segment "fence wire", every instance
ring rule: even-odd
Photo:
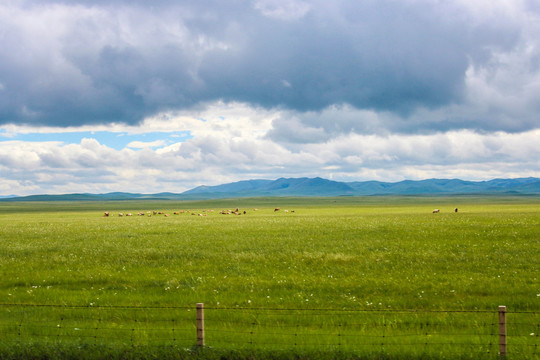
[[[245,308],[227,308],[209,307],[204,309],[205,335],[206,345],[218,348],[280,350],[294,349],[327,351],[424,353],[451,354],[497,354],[499,350],[499,324],[498,311],[474,310],[381,310]],[[0,344],[42,342],[63,343],[76,342],[125,346],[148,346],[193,347],[197,341],[197,320],[195,307],[155,306],[92,306],[33,304],[0,304]],[[533,358],[540,354],[540,312],[507,311],[507,325],[508,353]]]

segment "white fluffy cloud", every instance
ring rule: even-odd
[[[282,0],[256,0],[253,5],[255,9],[259,10],[263,14],[268,17],[280,19],[285,20],[295,20],[305,16],[311,7],[309,3],[304,1]]]
[[[0,141],[0,169],[3,175],[0,184],[3,194],[31,194],[37,191],[49,193],[126,191],[135,192],[183,191],[201,184],[215,184],[252,178],[264,178],[271,179],[283,176],[321,176],[338,180],[376,180],[396,181],[405,179],[444,178],[458,178],[476,180],[498,177],[537,176],[540,170],[540,129],[517,133],[481,133],[465,130],[420,134],[363,134],[355,132],[338,132],[322,140],[316,135],[312,141],[296,142],[275,140],[270,136],[279,120],[292,114],[285,112],[267,112],[240,104],[215,104],[212,111],[162,116],[146,120],[143,129],[163,130],[188,126],[195,136],[182,142],[156,147],[159,143],[132,145],[120,150],[106,146],[91,138],[82,139],[79,143]],[[122,131],[143,131],[127,125]],[[305,134],[302,128],[289,128],[289,130]]]

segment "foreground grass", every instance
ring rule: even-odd
[[[456,350],[430,347],[420,350],[389,343],[374,350],[371,345],[358,351],[357,335],[373,334],[392,325],[396,334],[407,335],[413,329],[430,326],[430,331],[445,324],[453,328],[453,341],[471,331],[459,332],[465,322],[478,324],[474,334],[493,338],[493,331],[482,327],[496,323],[496,306],[505,305],[514,312],[538,312],[540,308],[540,200],[536,198],[458,198],[378,198],[264,199],[242,199],[196,202],[36,203],[0,203],[0,304],[49,304],[89,307],[83,310],[67,308],[44,308],[4,306],[0,308],[10,344],[22,340],[21,349],[31,349],[23,344],[45,339],[51,344],[51,336],[36,328],[20,336],[16,324],[36,322],[49,328],[98,328],[100,336],[87,332],[95,347],[109,330],[110,336],[134,327],[131,319],[138,316],[158,324],[169,318],[179,319],[175,329],[183,349],[193,346],[193,304],[203,302],[208,309],[208,336],[219,349],[241,350],[244,355],[256,351],[286,351],[281,356],[309,351],[309,358],[322,348],[325,358],[345,350],[352,357],[377,354],[390,358],[404,354],[437,358]],[[287,344],[273,328],[279,325],[296,329],[301,323],[305,339],[302,346]],[[149,210],[167,211],[171,216],[102,217],[103,211],[136,213]],[[150,335],[137,331],[136,339],[120,336],[114,349],[149,343]],[[347,324],[353,340],[336,342],[333,337],[317,335]],[[61,340],[65,330],[55,329],[51,348],[71,347]],[[245,216],[219,215],[218,210],[237,208],[248,211]],[[432,313],[439,311],[490,311],[494,313],[471,313],[466,320],[453,313]],[[538,330],[521,329],[515,343],[531,341],[525,336]],[[315,308],[355,312],[353,321],[349,313],[327,311],[311,313]],[[539,323],[535,314],[532,319],[514,322]],[[185,350],[182,357],[202,356]],[[293,313],[284,320],[281,313],[289,309]],[[171,214],[180,209],[192,211],[180,215]],[[432,208],[441,208],[441,214],[431,214]],[[115,306],[132,306],[144,308],[119,309]],[[99,315],[88,314],[90,307],[95,308]],[[276,309],[274,314],[258,309]],[[154,310],[144,307],[172,307]],[[414,314],[398,312],[412,309]],[[113,323],[107,331],[106,320]],[[383,311],[383,319],[374,310]],[[208,216],[188,215],[192,212]],[[165,330],[170,338],[170,326]]]

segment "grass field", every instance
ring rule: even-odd
[[[509,312],[509,358],[536,358],[540,351],[540,198],[512,197],[344,197],[336,198],[270,198],[177,202],[0,203],[0,357],[34,356],[87,357],[187,357],[252,356],[298,357],[463,358],[497,358],[497,306],[506,305]],[[189,350],[195,343],[195,303],[205,303],[208,350]],[[247,210],[245,215],[220,215],[219,210]],[[171,215],[135,216],[153,210],[165,212]],[[135,214],[131,217],[117,217],[118,212]],[[110,211],[115,216],[104,218],[103,211]],[[172,215],[178,210],[190,210],[182,214]]]

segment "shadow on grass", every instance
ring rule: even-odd
[[[498,359],[497,354],[441,354],[437,355],[431,354],[389,354],[377,352],[354,353],[350,352],[328,351],[276,350],[269,351],[265,350],[242,350],[216,349],[209,347],[201,348],[194,346],[190,348],[175,346],[114,346],[98,344],[79,344],[27,343],[19,344],[0,344],[0,360],[9,359],[31,359],[35,360],[64,359],[81,359],[144,360],[148,359],[203,360],[253,360],[258,359],[283,360],[306,360],[310,359],[331,360],[365,360],[369,359],[380,360],[403,360],[407,359],[420,360],[465,359]]]

